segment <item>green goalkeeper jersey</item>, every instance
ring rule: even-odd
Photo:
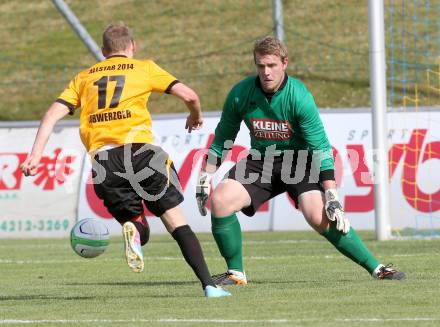
[[[209,152],[217,157],[221,157],[225,148],[225,142],[230,141],[234,142],[243,120],[250,131],[251,147],[264,155],[268,149],[281,153],[287,150],[306,150],[320,154],[320,171],[335,169],[330,145],[312,95],[301,81],[286,75],[283,82],[278,91],[273,94],[266,94],[260,86],[258,76],[251,76],[236,84],[229,93],[225,101],[220,121],[215,130],[215,137]]]

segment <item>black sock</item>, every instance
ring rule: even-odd
[[[177,242],[186,261],[191,267],[198,278],[201,282],[203,289],[208,285],[216,287],[213,281],[203,255],[202,249],[198,240],[198,239],[191,229],[189,225],[184,225],[176,228],[171,234]]]
[[[132,221],[133,225],[134,224],[138,231],[140,235],[140,239],[142,247],[144,245],[148,242],[150,234],[150,230],[148,224],[146,225],[136,221]]]

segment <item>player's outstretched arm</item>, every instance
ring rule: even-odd
[[[21,170],[25,176],[34,175],[37,173],[37,169],[43,152],[49,138],[57,121],[61,119],[69,113],[69,108],[63,104],[55,102],[48,108],[40,124],[34,143],[33,147],[31,152],[23,163],[20,167]]]
[[[187,129],[190,134],[192,130],[197,130],[201,128],[203,124],[203,120],[201,108],[200,100],[196,92],[184,84],[180,82],[172,86],[170,93],[176,96],[182,100],[185,104],[190,112],[189,116],[187,117],[185,129]]]

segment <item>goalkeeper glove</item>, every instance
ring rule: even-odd
[[[336,221],[336,228],[344,234],[348,233],[350,229],[350,224],[349,219],[345,218],[344,211],[339,201],[337,191],[334,189],[329,189],[325,191],[325,209],[327,217],[331,221]]]
[[[205,171],[201,171],[196,188],[196,198],[200,214],[203,216],[207,216],[207,211],[206,207],[209,197],[211,189],[211,184],[212,174],[208,173]]]

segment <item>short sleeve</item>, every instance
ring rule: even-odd
[[[163,69],[152,61],[148,61],[149,65],[148,66],[148,78],[149,78],[152,91],[157,92],[163,93],[168,91],[171,85],[176,83],[177,78],[172,75]]]
[[[70,81],[67,87],[60,95],[56,101],[61,103],[67,106],[71,112],[71,113],[77,108],[81,106],[80,99],[79,83],[79,79],[77,75],[73,80]]]

